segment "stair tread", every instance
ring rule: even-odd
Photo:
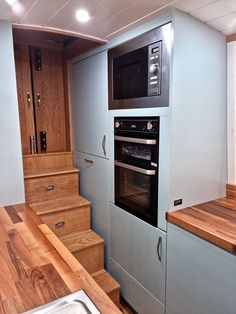
[[[24,178],[27,179],[43,177],[57,175],[71,173],[78,173],[79,171],[77,168],[73,167],[64,167],[62,168],[46,169],[26,170],[24,173]]]
[[[86,231],[80,232],[76,234],[75,233],[71,236],[72,235],[68,235],[65,237],[60,238],[63,243],[70,251],[71,253],[76,252],[92,247],[97,245],[104,244],[104,239],[103,239],[93,231],[92,230],[88,230]]]
[[[79,195],[75,196],[48,201],[32,204],[31,205],[31,206],[35,212],[39,215],[47,214],[52,212],[56,212],[69,209],[82,207],[85,206],[89,206],[91,205],[90,201],[86,200],[86,199]]]
[[[110,293],[113,291],[120,289],[120,284],[104,269],[102,270],[92,274],[91,275],[93,278],[97,283],[106,293]]]

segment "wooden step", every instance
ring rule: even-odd
[[[79,232],[86,231],[90,229],[90,202],[85,199],[79,195],[77,196],[48,201],[34,204],[31,204],[32,209],[40,216],[44,223],[46,223],[59,238],[64,237],[71,237]]]
[[[118,282],[107,272],[106,273],[105,269],[104,269],[92,274],[91,275],[97,283],[117,306],[120,307],[120,286]]]
[[[24,179],[25,187],[25,193],[26,203],[32,204],[41,202],[46,201],[75,196],[79,194],[79,188],[78,169],[71,167],[65,167],[67,168],[53,169],[49,169],[26,171],[25,174],[25,181]]]
[[[89,230],[87,231],[78,233],[73,236],[69,236],[61,237],[62,242],[84,267],[89,273],[94,273],[104,268],[104,240],[93,231]]]
[[[67,151],[63,152],[49,153],[45,153],[30,155],[24,155],[23,158],[23,162],[24,170],[26,171],[30,170],[45,169],[61,168],[68,167],[73,167],[73,153],[70,151]]]
[[[77,173],[80,171],[76,168],[72,167],[63,167],[59,168],[41,169],[37,169],[25,170],[24,173],[24,178],[25,180],[35,178],[47,177],[51,176],[67,174],[73,173]]]

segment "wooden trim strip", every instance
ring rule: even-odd
[[[89,40],[95,42],[102,44],[106,44],[107,42],[107,41],[97,37],[76,32],[70,31],[66,31],[56,28],[46,27],[28,24],[20,24],[12,23],[13,30],[14,29],[19,29],[26,30],[39,31],[52,33],[59,34],[66,36],[77,37],[77,38]]]
[[[229,42],[236,41],[236,33],[231,34],[226,36],[226,41]]]

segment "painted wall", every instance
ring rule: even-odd
[[[236,41],[227,43],[227,146],[228,168],[228,183],[232,184],[236,184],[236,151],[235,153],[236,148],[235,144],[236,136],[236,94],[235,90],[236,84]]]
[[[21,203],[25,201],[24,192],[23,167],[22,162],[21,144],[20,135],[19,117],[17,95],[15,69],[13,47],[12,31],[10,22],[0,20],[0,206],[12,204]]]

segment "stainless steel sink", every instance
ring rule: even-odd
[[[23,313],[24,314],[101,314],[95,306],[87,295],[83,290],[76,291],[78,292],[73,293],[61,298],[44,305]]]

